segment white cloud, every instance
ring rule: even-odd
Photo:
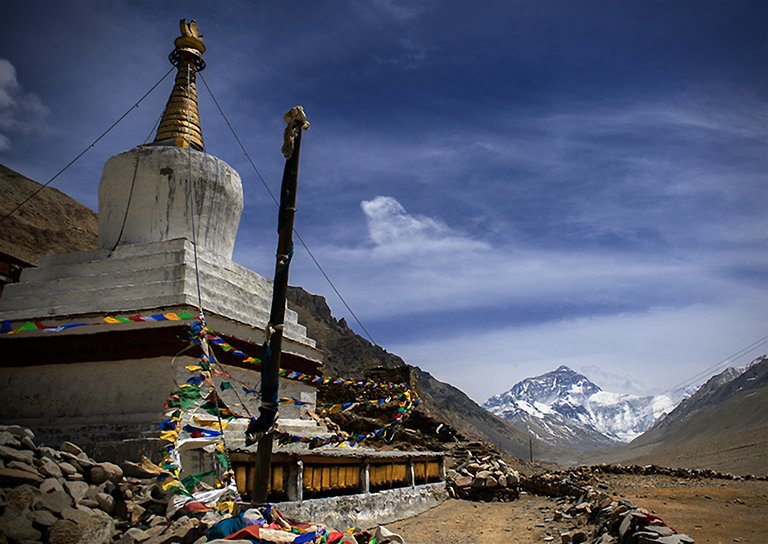
[[[11,140],[8,134],[15,132],[25,133],[42,130],[41,121],[49,114],[49,110],[36,95],[24,91],[18,81],[15,67],[9,60],[0,58],[0,132],[0,151],[6,150],[11,147]]]
[[[17,80],[15,68],[8,60],[0,58],[0,110],[4,110],[9,109],[15,106],[15,100],[13,96],[17,92],[20,87]]]
[[[694,237],[690,248],[680,245],[675,250],[639,251],[617,248],[589,248],[577,244],[573,247],[535,248],[515,239],[514,230],[490,241],[459,230],[443,218],[410,213],[392,196],[379,196],[360,203],[367,226],[366,238],[345,238],[343,244],[335,245],[332,236],[312,248],[355,312],[367,323],[378,321],[385,324],[394,320],[419,320],[422,316],[445,320],[447,332],[456,326],[457,316],[471,312],[479,319],[482,313],[507,314],[507,321],[542,320],[581,315],[642,311],[663,306],[677,308],[699,303],[712,304],[747,294],[765,299],[759,291],[755,291],[756,273],[768,264],[763,252],[754,252],[750,245],[704,250]],[[316,292],[328,293],[328,287],[317,273],[297,258],[293,280]],[[723,225],[724,217],[703,223],[717,225],[722,232],[734,232]],[[329,296],[329,301],[339,316],[346,315],[346,310]]]
[[[315,250],[334,278],[344,278],[340,286],[353,307],[365,308],[364,316],[369,319],[388,319],[444,311],[458,311],[481,308],[532,307],[615,308],[618,312],[629,307],[643,309],[663,304],[680,307],[694,301],[711,302],[748,288],[732,285],[709,254],[690,259],[615,251],[610,253],[584,250],[543,250],[527,248],[510,240],[504,245],[493,245],[455,230],[439,219],[408,213],[394,197],[380,196],[361,203],[366,219],[370,243],[351,248],[326,245]],[[747,259],[743,263],[761,266],[759,258]],[[732,259],[743,258],[739,253],[733,253]]]
[[[390,257],[407,255],[417,253],[431,253],[451,251],[468,251],[488,249],[487,245],[453,230],[441,221],[424,216],[408,214],[401,204],[394,198],[389,196],[377,196],[371,200],[363,201],[361,207],[366,217],[369,237],[375,245],[374,251],[378,254]]]
[[[626,376],[608,371],[596,365],[583,365],[576,370],[585,375],[594,383],[603,389],[604,391],[616,393],[631,394],[642,396],[648,394],[646,388],[641,384],[633,381]]]

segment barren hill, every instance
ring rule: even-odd
[[[56,253],[95,249],[98,235],[98,218],[95,212],[55,188],[45,187],[31,201],[24,205],[0,224],[0,251],[26,263],[36,265],[41,256]],[[4,217],[21,203],[41,188],[40,184],[0,164],[0,217]]]

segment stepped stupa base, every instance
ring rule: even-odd
[[[222,256],[205,252],[195,253],[193,243],[185,238],[162,241],[118,246],[114,251],[102,250],[55,255],[42,258],[40,267],[24,269],[19,283],[8,285],[0,301],[0,319],[15,322],[42,320],[61,322],[83,316],[101,316],[129,313],[155,312],[161,308],[186,307],[198,312],[198,278],[201,300],[207,314],[222,316],[229,320],[262,331],[269,319],[272,282]],[[297,314],[289,309],[286,314],[284,333],[287,349],[319,362],[322,357],[313,340],[307,337],[306,328],[298,324]]]

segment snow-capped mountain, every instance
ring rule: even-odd
[[[689,392],[680,390],[667,395],[645,396],[605,392],[586,377],[563,365],[554,371],[521,381],[504,393],[491,397],[482,405],[488,410],[551,445],[581,450],[595,449],[613,445],[617,442],[629,442],[652,426],[658,418],[670,412]]]

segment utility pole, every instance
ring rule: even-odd
[[[277,418],[280,363],[290,261],[293,254],[293,244],[292,239],[296,201],[299,157],[302,131],[309,128],[309,123],[301,106],[296,106],[286,113],[284,118],[287,124],[282,152],[286,160],[281,187],[278,221],[278,241],[271,310],[261,357],[261,404],[259,408],[260,416],[256,419],[252,419],[246,432],[246,445],[258,441],[251,499],[252,504],[263,504],[267,502],[271,472],[271,458],[274,435],[274,424]]]

